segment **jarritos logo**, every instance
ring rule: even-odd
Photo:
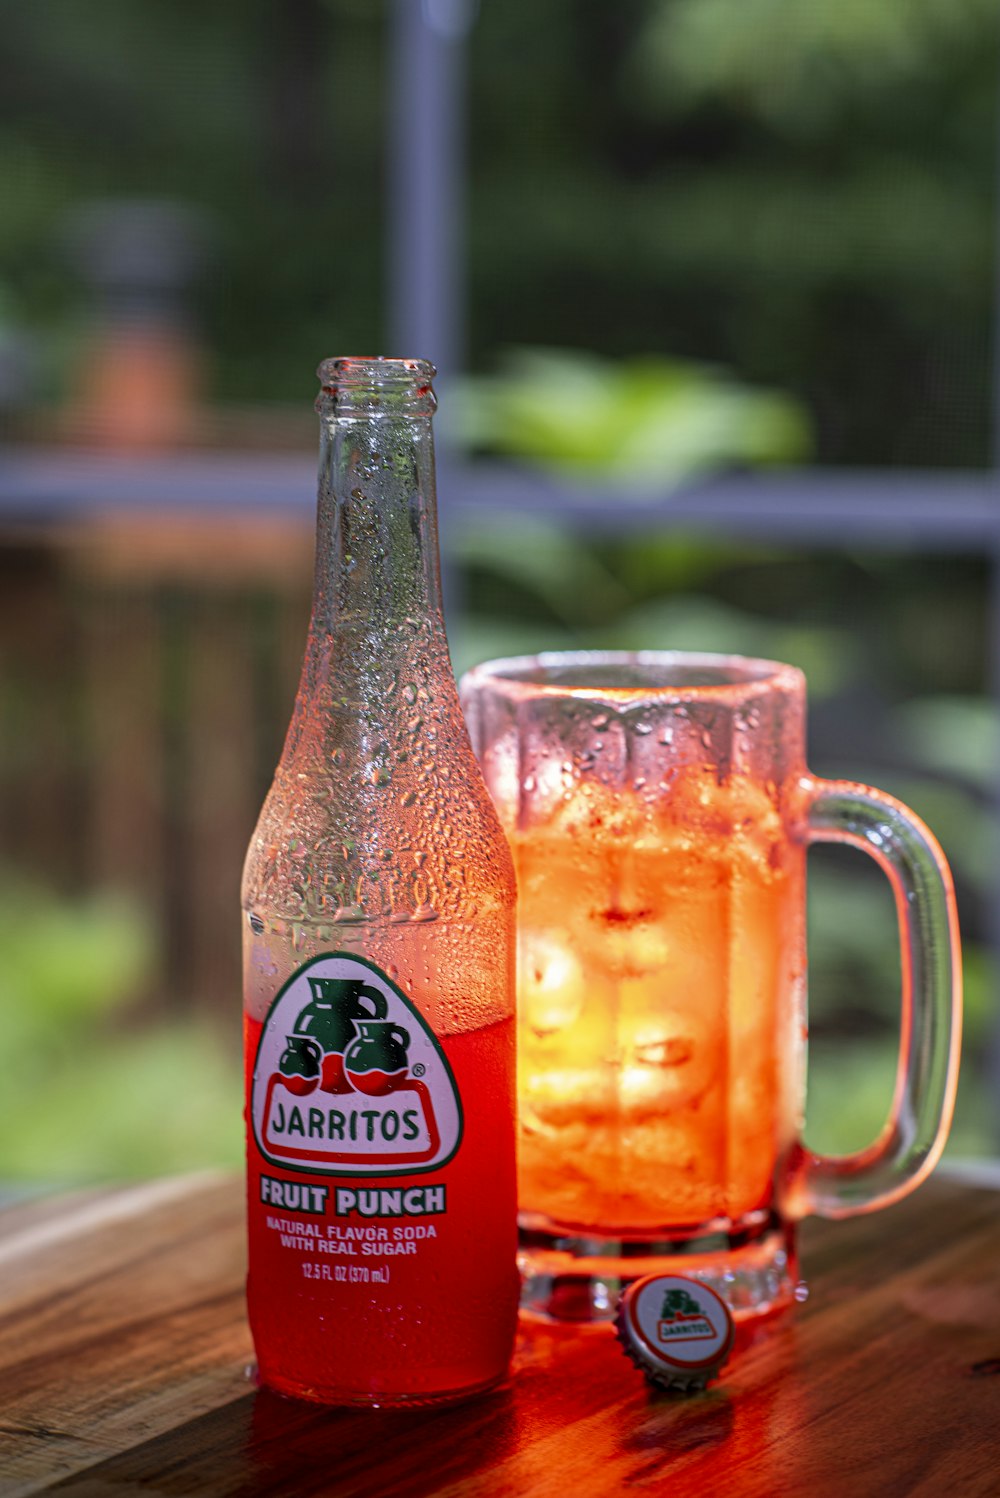
[[[684,1289],[670,1288],[665,1293],[660,1317],[657,1323],[657,1335],[660,1342],[666,1344],[713,1339],[717,1334],[715,1327],[691,1294]]]
[[[434,1033],[414,1006],[378,967],[352,954],[338,953],[318,957],[297,970],[275,997],[260,1038],[252,1082],[251,1111],[255,1141],[267,1161],[303,1171],[370,1176],[418,1173],[437,1169],[453,1157],[463,1135],[461,1103],[454,1076]]]

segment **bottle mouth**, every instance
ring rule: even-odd
[[[326,359],[318,367],[317,373],[322,389],[315,405],[320,414],[346,415],[352,412],[432,414],[437,406],[432,384],[437,368],[428,361],[412,358],[343,356]]]

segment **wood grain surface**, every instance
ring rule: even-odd
[[[402,1498],[596,1498],[638,1491],[688,1498],[726,1493],[737,1498],[885,1498],[1000,1495],[1000,1193],[937,1178],[896,1208],[849,1222],[807,1224],[802,1240],[809,1299],[786,1316],[743,1333],[723,1378],[701,1395],[678,1399],[645,1384],[605,1328],[580,1330],[523,1325],[511,1379],[504,1389],[459,1407],[402,1413],[326,1410],[256,1391],[248,1373],[252,1352],[244,1318],[242,1186],[229,1176],[205,1175],[45,1199],[0,1212],[0,1494],[7,1498],[46,1492],[93,1498],[133,1494],[235,1498],[390,1495]]]

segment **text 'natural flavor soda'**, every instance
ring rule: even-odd
[[[510,854],[471,750],[452,674],[440,605],[433,462],[431,366],[407,359],[337,359],[322,365],[319,509],[313,613],[299,691],[283,754],[248,853],[244,876],[245,1036],[249,1250],[248,1305],[262,1383],[280,1391],[331,1403],[398,1405],[453,1399],[495,1385],[507,1372],[516,1318],[514,1131],[514,884]]]

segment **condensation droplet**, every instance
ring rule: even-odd
[[[339,907],[333,913],[332,919],[335,924],[357,924],[363,922],[368,918],[366,912],[358,903]]]

